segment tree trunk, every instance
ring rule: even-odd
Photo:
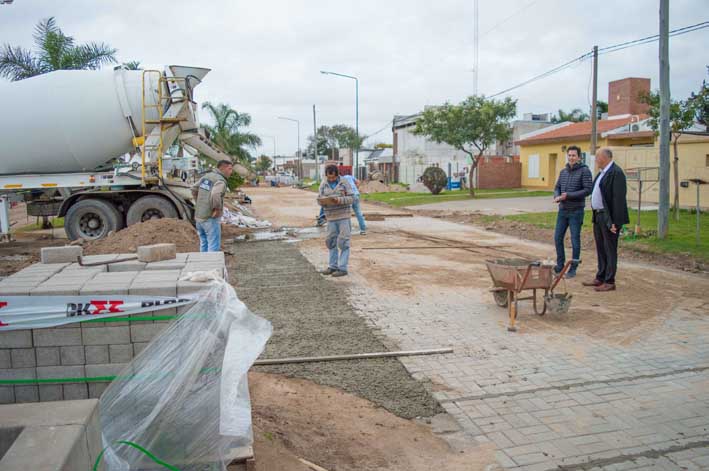
[[[474,157],[472,157],[472,162],[469,174],[469,191],[471,196],[474,197],[475,195],[475,190],[474,177],[475,171],[477,167],[478,159]]]
[[[675,222],[680,220],[679,207],[679,187],[678,164],[678,139],[680,135],[679,133],[675,133],[673,141],[673,150],[674,156],[673,163],[674,185],[674,206],[673,213]]]

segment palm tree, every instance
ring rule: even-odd
[[[104,43],[95,43],[77,44],[73,37],[65,35],[58,26],[54,18],[50,17],[39,22],[35,27],[34,40],[36,48],[34,52],[19,46],[12,46],[5,43],[0,49],[0,76],[12,81],[16,81],[57,70],[74,69],[84,69],[95,70],[104,65],[118,62],[115,57],[117,50]]]
[[[215,122],[213,126],[203,124],[202,127],[208,131],[210,139],[227,153],[235,157],[239,161],[249,167],[253,159],[249,150],[254,150],[262,144],[261,138],[255,134],[242,130],[251,125],[252,117],[247,113],[241,113],[230,107],[226,104],[220,104],[214,105],[209,102],[202,103],[202,108],[207,110],[210,114]]]
[[[590,118],[588,114],[583,112],[580,108],[576,108],[567,113],[563,110],[559,109],[558,112],[558,116],[552,116],[552,123],[573,122],[579,122],[588,121]]]

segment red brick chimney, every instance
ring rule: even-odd
[[[625,78],[620,80],[609,82],[608,109],[608,117],[628,114],[632,115],[645,114],[649,111],[649,105],[640,102],[638,96],[642,93],[646,93],[650,92],[650,78]]]

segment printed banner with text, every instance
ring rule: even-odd
[[[125,295],[94,295],[92,296],[0,296],[0,332],[25,329],[32,329],[52,327],[94,319],[125,316],[191,305],[196,300],[188,298],[183,298]]]

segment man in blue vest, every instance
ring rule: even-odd
[[[226,160],[222,160],[217,163],[217,168],[203,176],[192,189],[192,193],[195,204],[195,221],[200,240],[200,252],[212,252],[221,251],[221,220],[224,204],[224,196],[227,190],[227,180],[233,172],[233,166],[231,162]]]

